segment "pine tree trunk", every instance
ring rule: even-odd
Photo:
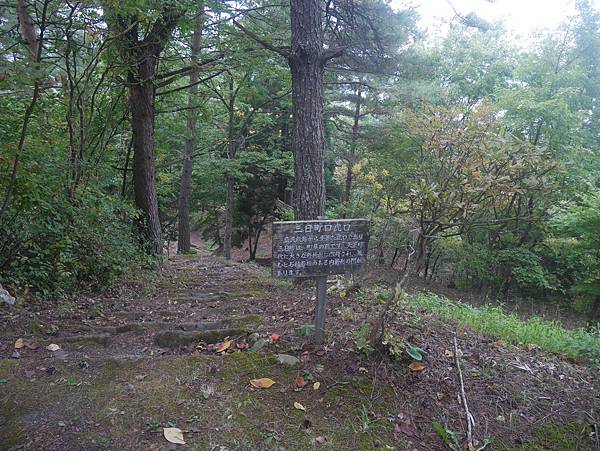
[[[197,112],[193,109],[195,98],[197,97],[198,89],[197,83],[199,78],[197,68],[192,70],[189,79],[190,85],[188,97],[187,128],[187,136],[185,142],[184,153],[183,157],[178,209],[178,253],[189,253],[191,248],[189,215],[192,180],[193,162],[193,156],[195,149],[196,142]],[[196,18],[196,25],[191,44],[191,64],[196,66],[201,49],[203,21],[203,1],[198,3],[198,12]]]
[[[345,193],[344,201],[348,203],[351,199],[351,194],[353,179],[352,167],[356,162],[357,158],[356,151],[358,139],[359,125],[361,110],[362,91],[360,83],[357,88],[356,95],[355,111],[354,111],[352,132],[351,139],[350,154],[348,160],[348,164],[346,176]]]
[[[324,214],[325,206],[324,150],[325,145],[323,115],[324,82],[324,62],[321,54],[323,50],[323,39],[321,25],[320,0],[291,0],[291,50],[289,58],[292,82],[293,128],[292,145],[295,161],[295,205],[296,219],[300,220],[315,219]]]
[[[155,254],[162,254],[162,238],[155,184],[154,125],[154,86],[150,80],[154,74],[153,65],[146,60],[140,64],[139,77],[142,81],[135,83],[130,76],[131,83],[129,101],[131,115],[131,122],[134,142],[133,177],[135,204],[144,214],[144,223],[142,227],[143,234],[148,241],[148,250]]]
[[[128,69],[127,84],[129,91],[129,103],[131,118],[134,156],[133,161],[133,180],[135,204],[143,213],[143,221],[139,223],[141,235],[147,239],[147,251],[157,255],[162,253],[162,237],[155,183],[154,127],[155,113],[155,78],[160,54],[168,42],[178,22],[182,12],[175,3],[168,2],[163,5],[161,13],[142,40],[139,39],[139,26],[137,17],[128,15],[111,14],[110,7],[107,11],[111,26],[114,30],[115,42],[125,65]]]
[[[231,259],[231,243],[232,233],[233,211],[233,201],[234,203],[233,194],[233,179],[232,175],[228,173],[226,176],[226,198],[225,221],[224,233],[223,254],[227,260]]]
[[[224,234],[224,243],[223,252],[225,259],[231,260],[231,245],[233,229],[234,199],[234,180],[231,172],[226,172],[226,198]],[[236,157],[237,150],[235,140],[236,136],[235,129],[235,119],[234,115],[235,109],[235,101],[238,90],[234,90],[234,80],[230,76],[229,81],[228,119],[228,136],[227,157],[229,162],[232,162]]]

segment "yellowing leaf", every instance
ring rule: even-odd
[[[57,351],[61,349],[59,345],[52,343],[47,346],[46,349],[52,352]]]
[[[423,371],[426,367],[426,365],[420,362],[413,362],[409,365],[409,369],[414,372],[416,372]]]
[[[24,339],[20,338],[15,341],[14,346],[15,349],[22,349],[25,345]]]
[[[255,387],[256,388],[270,388],[276,382],[269,378],[258,378],[260,379],[255,379],[250,381],[251,385]]]
[[[171,443],[178,444],[186,444],[183,438],[183,433],[181,429],[177,428],[163,428],[163,433],[166,440]]]
[[[215,351],[219,353],[224,352],[231,347],[232,341],[230,340],[225,340]]]
[[[297,402],[294,402],[294,407],[299,410],[305,411],[306,410],[304,406],[301,404]]]
[[[316,381],[313,385],[313,388],[314,390],[318,390],[320,387],[321,383],[317,381],[317,383]]]

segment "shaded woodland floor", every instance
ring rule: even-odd
[[[315,302],[312,288],[272,279],[268,269],[252,263],[228,262],[208,254],[197,242],[197,255],[171,256],[161,271],[130,282],[115,297],[81,298],[59,306],[48,303],[0,310],[0,449],[79,450],[100,449],[295,450],[316,449],[339,450],[356,449],[439,450],[447,447],[431,424],[438,422],[466,446],[466,415],[458,399],[459,385],[453,350],[453,337],[458,337],[466,392],[475,423],[474,436],[481,447],[486,436],[494,441],[486,449],[522,449],[589,450],[599,446],[593,428],[600,416],[600,383],[597,372],[582,361],[570,361],[534,348],[518,347],[476,333],[417,310],[401,312],[390,329],[398,337],[425,350],[424,369],[411,372],[409,356],[395,361],[375,352],[368,356],[356,351],[354,332],[364,321],[369,307],[356,293],[328,299],[328,345],[315,349],[301,327],[312,322]],[[182,428],[187,445],[170,445],[163,436],[163,426]],[[269,389],[254,389],[249,380],[267,377],[277,382]],[[58,344],[60,350],[47,351],[48,344]]]

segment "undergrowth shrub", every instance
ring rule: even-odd
[[[126,273],[136,264],[151,263],[143,255],[141,247],[132,234],[132,224],[137,214],[136,210],[124,203],[120,198],[97,191],[85,191],[74,202],[61,195],[36,203],[25,212],[12,215],[11,221],[0,224],[0,276],[3,282],[20,292],[32,291],[44,298],[61,296],[80,288],[98,291],[112,287],[118,278]]]

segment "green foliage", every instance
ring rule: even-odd
[[[600,331],[596,330],[588,331],[582,329],[568,330],[558,323],[534,317],[525,321],[515,316],[504,313],[500,307],[493,307],[489,306],[477,307],[454,301],[429,293],[422,292],[407,299],[410,305],[430,311],[446,319],[456,320],[462,325],[468,326],[486,335],[495,337],[519,344],[529,344],[536,345],[548,351],[574,357],[586,357],[600,365]]]
[[[369,332],[370,328],[368,323],[363,323],[359,328],[352,332],[355,339],[355,343],[356,351],[364,354],[368,356],[374,349],[369,343]]]
[[[515,280],[517,286],[525,292],[540,292],[554,288],[549,280],[549,276],[541,263],[541,257],[528,249],[522,248],[503,249],[497,253],[497,260],[499,264],[508,266],[511,273]]]
[[[313,324],[304,324],[298,327],[300,335],[305,336],[309,336],[313,334],[314,334],[315,329],[315,325]]]
[[[598,228],[600,221],[600,193],[594,192],[582,197],[580,202],[560,208],[552,222],[553,234],[548,240],[549,246],[553,249],[555,259],[560,265],[560,271],[564,283],[575,295],[580,296],[590,303],[600,304],[600,235]]]
[[[141,255],[140,245],[135,240],[132,233],[132,224],[137,212],[116,198],[91,191],[79,197],[76,204],[62,196],[57,196],[53,202],[41,202],[30,211],[15,217],[15,223],[0,226],[6,231],[1,235],[13,243],[1,242],[0,248],[12,250],[0,256],[2,267],[2,278],[19,291],[33,290],[45,297],[61,295],[83,287],[93,290],[101,290],[111,288],[118,278],[129,271]],[[19,243],[17,247],[9,247],[15,242]]]

